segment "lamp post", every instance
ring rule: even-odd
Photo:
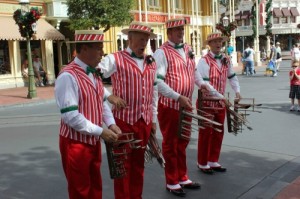
[[[226,30],[229,25],[229,18],[226,16],[224,16],[222,20],[223,25]],[[225,44],[225,54],[228,55],[227,47],[228,43],[228,41],[226,41]],[[231,37],[227,38],[230,39],[230,38]]]
[[[21,5],[21,9],[19,9],[15,11],[13,16],[16,23],[19,27],[19,31],[20,31],[22,37],[26,38],[27,45],[27,49],[28,71],[29,80],[28,85],[28,93],[27,98],[31,99],[37,97],[33,67],[32,62],[31,50],[30,41],[31,38],[36,32],[37,25],[36,22],[40,17],[41,13],[39,12],[37,8],[33,8],[29,9],[29,0],[20,0],[19,3]]]

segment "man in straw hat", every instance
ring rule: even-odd
[[[103,54],[103,35],[102,31],[96,30],[79,30],[75,32],[75,39],[77,55],[74,60],[65,67],[60,73],[55,83],[55,95],[56,101],[61,113],[60,138],[59,143],[63,167],[68,184],[69,198],[74,199],[82,198],[83,199],[102,199],[102,183],[100,170],[101,158],[101,146],[100,137],[108,142],[113,142],[117,140],[121,131],[116,125],[111,111],[107,103],[105,102],[106,94],[100,78],[95,70]],[[104,122],[108,128],[102,128],[102,122]]]
[[[197,68],[197,72],[201,75],[208,85],[213,87],[217,92],[211,92],[210,95],[218,97],[224,99],[224,94],[226,86],[226,79],[229,79],[230,84],[236,95],[236,100],[239,100],[241,98],[240,93],[240,88],[238,80],[233,70],[231,59],[227,56],[221,52],[222,47],[224,42],[228,40],[228,37],[222,36],[220,32],[216,32],[208,35],[207,40],[204,42],[210,46],[210,52],[205,56],[200,59]],[[212,174],[215,172],[225,172],[226,168],[222,167],[219,163],[219,159],[222,142],[224,134],[224,126],[222,133],[218,132],[211,128],[206,127],[205,129],[199,129],[198,150],[198,167],[203,173],[208,174]],[[225,115],[226,109],[218,103],[213,103],[208,105],[213,108],[210,110],[204,110],[213,115],[215,119],[214,120],[219,123],[224,124]]]
[[[157,90],[155,82],[156,70],[156,64],[152,56],[146,56],[144,53],[148,42],[150,38],[154,38],[157,36],[151,31],[151,27],[144,23],[136,22],[132,22],[128,28],[121,30],[124,34],[128,35],[128,47],[124,50],[106,56],[103,61],[99,64],[103,72],[104,78],[111,77],[113,95],[122,98],[122,103],[116,103],[113,107],[113,113],[117,124],[121,129],[123,133],[134,133],[134,138],[138,140],[142,140],[141,144],[141,148],[131,150],[125,162],[125,168],[128,174],[123,178],[114,180],[114,190],[116,199],[142,199],[144,168],[144,155],[146,146],[151,133],[155,133],[156,129],[156,123],[157,107],[156,103],[157,99]]]
[[[179,138],[177,135],[179,124],[179,111],[180,107],[192,109],[192,95],[195,82],[199,88],[202,86],[204,82],[200,76],[195,76],[195,63],[194,54],[190,46],[183,43],[184,31],[184,26],[187,24],[185,19],[180,18],[168,20],[166,24],[168,41],[163,44],[154,54],[158,69],[157,75],[158,91],[160,94],[158,105],[158,120],[163,137],[162,148],[162,152],[166,162],[165,169],[166,185],[166,189],[173,194],[179,196],[185,196],[186,194],[183,188],[190,189],[200,189],[200,184],[190,180],[187,173],[186,154],[186,148],[189,142],[185,139]]]

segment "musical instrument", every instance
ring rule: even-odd
[[[126,169],[124,165],[124,160],[127,159],[127,154],[130,153],[129,149],[135,149],[140,148],[142,147],[138,144],[142,141],[134,139],[133,133],[122,133],[117,142],[111,143],[105,142],[107,155],[108,163],[110,174],[111,179],[120,178],[124,177],[126,174]]]
[[[147,144],[146,146],[145,153],[145,163],[152,162],[152,159],[155,158],[156,158],[158,162],[162,168],[165,168],[165,161],[161,151],[161,149],[159,145],[156,137],[155,134],[151,133]]]

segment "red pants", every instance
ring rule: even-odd
[[[213,162],[218,162],[220,154],[224,133],[224,126],[222,126],[222,132],[218,132],[214,130],[211,128],[206,127],[205,129],[199,129],[198,150],[198,164],[203,165],[207,165],[208,161]],[[215,121],[219,123],[224,124],[226,110],[224,109],[216,111],[216,110],[209,111],[205,111],[213,115],[214,115],[214,121]]]
[[[179,184],[179,181],[183,181],[188,180],[187,172],[186,157],[186,148],[189,142],[187,140],[179,138],[177,134],[179,126],[179,111],[165,106],[159,102],[158,109],[158,118],[160,129],[162,133],[163,137],[162,148],[162,152],[166,162],[165,167],[165,171],[166,183],[170,185],[174,185]]]
[[[144,174],[144,156],[145,148],[140,148],[136,149],[132,149],[128,155],[127,159],[125,161],[125,167],[127,174],[124,178],[117,179],[114,180],[114,187],[115,199],[141,199],[142,197],[143,186]],[[128,124],[125,122],[116,118],[115,119],[116,123],[122,131],[122,133],[134,133],[134,138],[142,140],[141,146],[146,146],[151,132],[152,122],[147,125],[143,119],[140,119],[133,125]]]
[[[59,143],[62,161],[64,171],[68,184],[69,199],[102,199],[102,182],[100,170],[101,158],[101,146],[99,141],[95,146],[83,143],[67,138],[60,136],[60,141]]]

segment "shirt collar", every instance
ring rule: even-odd
[[[75,57],[74,62],[78,65],[85,71],[86,71],[88,65],[86,64],[77,57]]]
[[[173,47],[175,47],[176,44],[174,42],[173,42],[169,40],[168,39],[169,44]],[[178,45],[183,45],[183,43],[178,43],[180,44],[177,44]]]

